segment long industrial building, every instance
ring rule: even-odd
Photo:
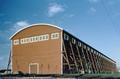
[[[27,74],[61,74],[59,75],[66,74],[77,74],[96,73],[103,73],[108,72],[112,73],[116,71],[116,62],[102,53],[97,50],[79,39],[58,26],[53,25],[51,24],[41,23],[39,24],[34,24],[24,28],[18,31],[12,36],[11,37],[11,50],[12,68],[12,72],[15,73],[20,71],[21,72]]]

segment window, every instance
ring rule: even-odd
[[[37,35],[38,41],[42,41],[49,40],[49,34],[47,34],[38,36]]]
[[[20,43],[23,44],[25,43],[24,39],[25,40],[24,38],[20,40]]]
[[[89,46],[88,48],[87,46],[88,52],[90,50]]]
[[[69,36],[68,35],[64,33],[64,40],[69,40]]]
[[[30,43],[34,42],[38,42],[39,41],[38,36],[33,36],[35,37],[29,37],[29,39],[28,39]]]
[[[24,38],[24,43],[29,43],[30,41],[30,39],[28,38]]]
[[[38,41],[42,41],[43,40],[43,36],[41,35],[39,36],[38,37]]]
[[[52,33],[51,35],[51,39],[59,39],[59,33]]]
[[[42,35],[36,36],[25,38],[20,39],[20,44],[32,43],[35,42],[42,41],[49,40],[49,34],[46,34]],[[53,36],[58,37],[58,35],[56,34]],[[13,42],[16,43],[16,41]],[[18,42],[19,44],[19,39]]]
[[[49,35],[47,34],[45,35],[43,35],[43,40],[49,40]]]
[[[98,52],[94,51],[95,54]]]
[[[81,42],[78,42],[78,46],[82,47],[81,46]]]
[[[93,52],[93,49],[91,49],[91,52]]]
[[[38,40],[38,36],[34,36],[33,38],[33,42],[37,42]]]
[[[76,42],[76,41],[73,37],[72,39],[72,43],[75,44]]]
[[[49,34],[46,34],[45,36],[45,40],[49,40]]]
[[[27,41],[25,37],[24,39],[24,43],[27,43]]]
[[[46,38],[44,34],[43,36],[43,40],[47,39]]]
[[[35,41],[34,40],[33,37],[30,37],[30,41],[31,43]]]
[[[15,40],[14,40],[13,44],[16,45],[20,44],[19,43],[19,39]]]
[[[86,45],[84,45],[84,49],[86,49]]]

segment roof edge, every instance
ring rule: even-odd
[[[24,27],[15,32],[9,39],[12,39],[16,34],[25,29],[32,26],[41,25],[47,25],[57,28],[61,30],[63,30],[63,28],[57,26],[57,25],[46,23],[35,23],[37,24],[32,24]]]

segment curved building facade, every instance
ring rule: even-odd
[[[15,73],[19,71],[23,72],[21,73],[38,74],[68,74],[83,73],[81,74],[88,73],[92,73],[111,72],[115,72],[116,70],[116,62],[114,61],[110,58],[100,52],[84,42],[77,38],[61,28],[60,28],[57,26],[49,24],[41,23],[43,24],[34,24],[22,29],[17,32],[11,37],[12,43],[12,55],[11,53],[12,61],[12,72]]]

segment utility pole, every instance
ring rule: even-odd
[[[7,73],[8,75],[8,71],[11,63],[11,50],[10,50],[8,62],[7,69]]]

